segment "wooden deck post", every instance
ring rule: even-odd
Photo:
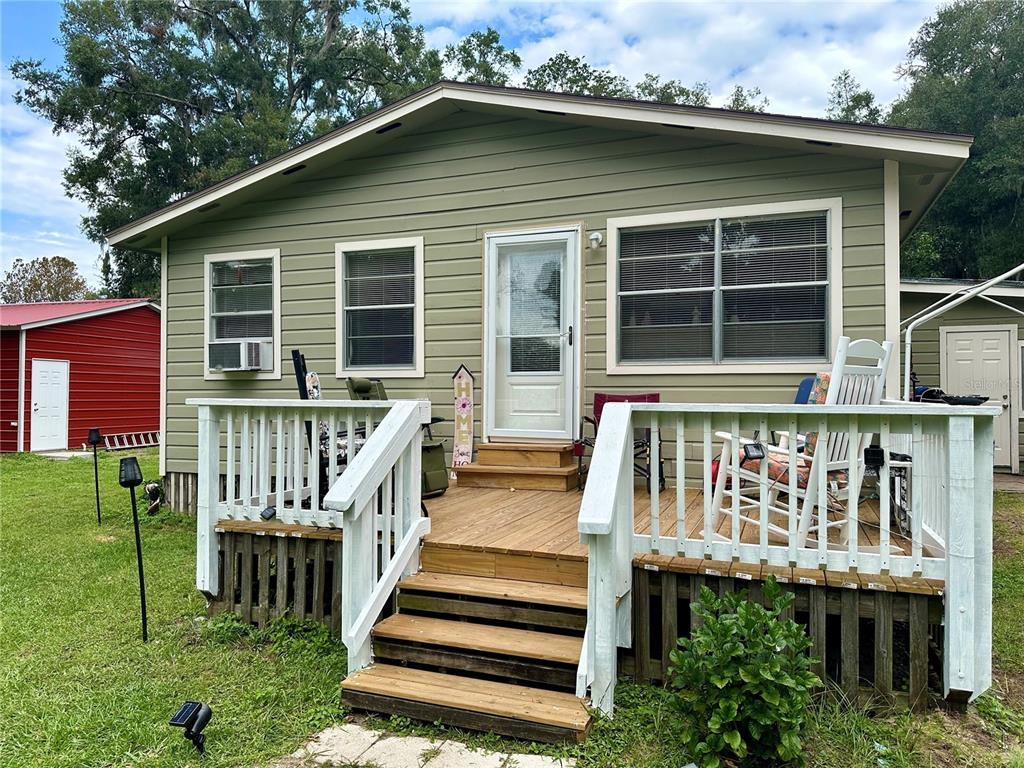
[[[197,509],[197,540],[196,585],[198,590],[212,598],[218,595],[219,585],[217,536],[215,530],[219,490],[219,420],[212,406],[200,406],[198,420],[199,471]]]
[[[976,465],[973,416],[955,416],[948,419],[948,512],[950,516],[946,557],[946,578],[944,666],[944,697],[953,702],[966,703],[978,689],[975,671],[976,659],[976,605],[977,598],[975,581],[976,511],[977,500],[974,479]]]
[[[975,612],[975,694],[982,692],[991,687],[992,677],[991,655],[992,647],[992,614],[993,530],[992,522],[993,504],[994,418],[978,417],[973,419],[974,433],[974,496]]]

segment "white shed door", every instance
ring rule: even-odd
[[[942,362],[941,386],[948,394],[965,395],[987,395],[990,404],[1002,404],[1003,410],[995,425],[994,466],[1012,467],[1012,442],[1016,437],[1011,418],[1012,359],[1010,354],[1011,342],[1009,330],[944,330],[945,342],[945,356]]]
[[[69,361],[33,359],[32,364],[31,395],[31,428],[30,451],[65,450],[68,446]]]

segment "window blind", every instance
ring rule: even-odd
[[[213,341],[238,340],[269,340],[273,335],[273,261],[269,259],[215,262],[211,264],[212,277],[211,300],[211,329]]]
[[[414,365],[415,345],[415,253],[413,248],[398,248],[348,252],[344,253],[344,346],[346,367],[408,367]]]
[[[827,212],[714,220],[668,228],[627,230],[620,232],[618,301],[619,359],[623,362],[739,361],[743,360],[827,358],[829,229]]]

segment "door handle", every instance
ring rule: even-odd
[[[573,327],[571,324],[568,328],[568,344],[571,348],[573,345]]]

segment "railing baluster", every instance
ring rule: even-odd
[[[285,472],[286,440],[283,413],[279,408],[275,415],[276,426],[275,479],[274,497],[278,518],[286,521],[284,504],[285,480]]]
[[[259,505],[261,511],[267,507],[270,490],[270,428],[269,413],[267,409],[261,409],[259,413],[259,439],[260,451],[259,474]]]
[[[292,432],[291,458],[292,462],[292,510],[294,522],[305,523],[301,503],[305,485],[303,475],[303,469],[305,449],[303,443],[305,436],[304,424],[301,416],[297,410],[293,416],[291,428]]]
[[[703,533],[704,557],[709,560],[712,555],[712,541],[714,530],[713,511],[713,486],[711,474],[712,459],[711,424],[710,415],[705,414],[702,421],[703,441],[703,495],[704,517]],[[719,484],[725,482],[724,474],[720,466],[718,480]]]
[[[736,438],[732,441],[733,455],[730,462],[732,491],[731,496],[731,555],[734,560],[739,559],[739,550],[741,526],[740,515],[740,497],[741,493],[739,469],[740,455],[740,431],[738,414],[732,417],[732,435]],[[719,471],[719,483],[724,481],[720,466]]]
[[[819,567],[825,567],[827,563],[828,525],[828,473],[827,468],[829,452],[828,443],[828,418],[824,416],[819,419],[816,449],[821,451],[821,455],[816,463],[818,470],[817,488],[819,517],[818,534],[818,555]]]
[[[922,519],[925,513],[925,492],[929,484],[935,480],[924,458],[926,454],[924,447],[922,424],[920,417],[914,417],[912,423],[912,438],[914,465],[912,469],[914,476],[912,483],[911,528],[911,538],[913,570],[915,574],[920,573],[922,568]]]
[[[348,410],[346,418],[346,466],[352,462],[356,452],[356,425],[355,412],[352,410]]]
[[[235,516],[237,495],[235,491],[236,484],[235,463],[235,447],[234,408],[228,408],[226,422],[226,489],[227,515],[230,519]]]
[[[660,471],[659,467],[660,457],[660,435],[658,417],[657,413],[651,413],[649,422],[650,438],[649,473],[650,515],[651,530],[650,537],[650,550],[656,553],[660,551],[660,485],[659,481]]]
[[[676,550],[675,554],[680,555],[684,554],[686,535],[686,501],[685,468],[686,461],[685,454],[685,417],[680,413],[676,418],[676,460],[675,467],[676,497]]]
[[[392,518],[393,514],[392,501],[392,479],[393,475],[390,472],[386,477],[382,485],[382,545],[383,559],[385,563],[389,562],[392,556]]]
[[[788,461],[787,465],[788,493],[787,503],[789,512],[788,517],[788,531],[787,538],[789,563],[794,566],[797,561],[798,523],[800,508],[798,493],[799,480],[798,455],[799,440],[798,429],[798,419],[794,416],[790,416],[788,426],[789,433],[788,446]]]
[[[759,464],[759,553],[761,563],[768,563],[768,530],[770,522],[769,501],[768,469],[769,461],[767,455]],[[759,438],[763,443],[767,442],[769,433],[767,419],[762,416],[759,425]]]
[[[846,527],[847,531],[848,565],[850,570],[858,570],[859,508],[860,478],[860,463],[862,456],[860,445],[859,423],[856,415],[850,417],[848,432],[849,454],[848,484],[847,515]]]
[[[338,474],[338,425],[337,412],[333,410],[330,413],[328,423],[328,472],[327,477],[328,487],[336,481]],[[329,513],[327,522],[329,526],[336,527],[337,522],[333,513]]]
[[[879,436],[879,443],[884,459],[878,473],[879,491],[879,511],[878,515],[880,526],[880,572],[887,574],[890,568],[890,518],[891,500],[890,477],[890,453],[891,447],[890,422],[888,417],[882,417]]]
[[[242,501],[241,515],[247,519],[250,515],[250,509],[252,502],[252,470],[251,417],[249,408],[244,408],[242,412],[241,437],[241,443],[239,463],[240,469],[240,484],[239,495]]]

